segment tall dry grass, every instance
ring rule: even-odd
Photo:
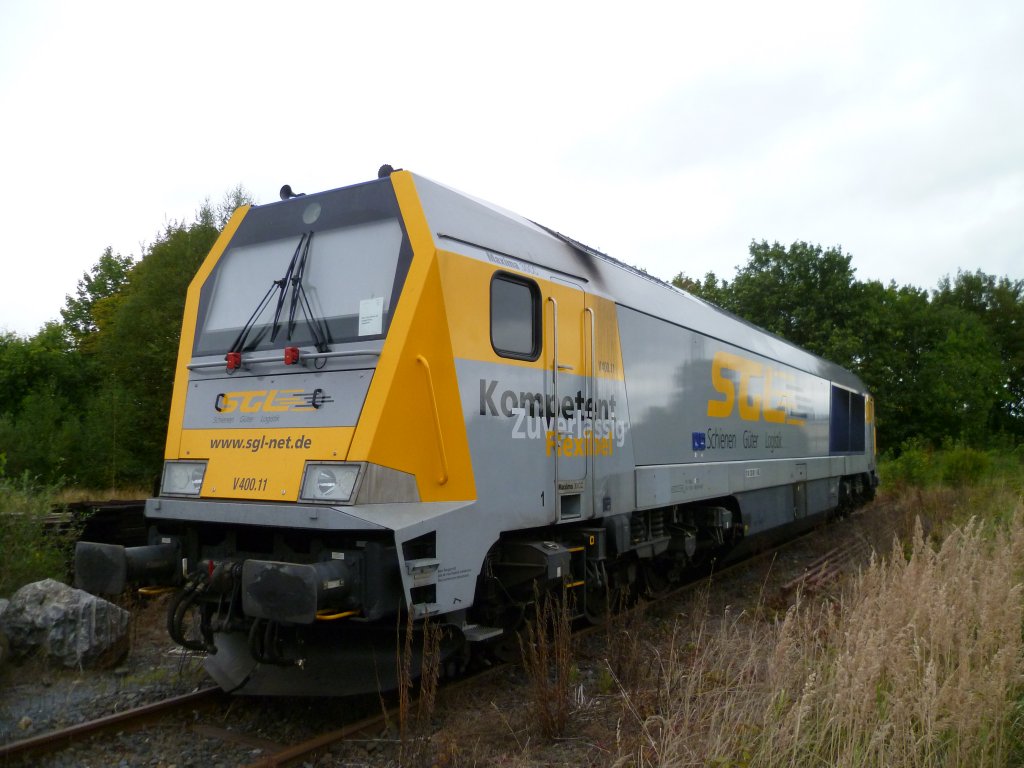
[[[572,685],[574,665],[574,646],[572,633],[570,597],[563,588],[561,595],[548,593],[542,596],[534,589],[535,615],[526,622],[524,631],[518,636],[524,670],[529,681],[528,698],[530,710],[540,734],[547,739],[562,736],[568,723],[572,705]]]
[[[696,624],[680,624],[660,663],[657,682],[644,702],[641,693],[631,693],[619,731],[620,764],[647,766],[1000,766],[1010,764],[1021,730],[1019,702],[1024,686],[1022,567],[1024,563],[1024,508],[1018,500],[1011,515],[983,524],[975,518],[941,536],[926,534],[919,523],[909,541],[894,540],[889,558],[874,558],[837,601],[799,601],[776,623],[740,621],[740,617],[698,611]]]
[[[411,614],[405,614],[404,638],[400,635],[395,659],[397,686],[397,725],[398,745],[397,764],[400,768],[433,764],[431,734],[441,670],[441,643],[443,630],[440,625],[426,618],[418,629]],[[382,696],[381,707],[389,730],[395,730],[390,720],[388,707]],[[416,647],[417,636],[421,647]],[[418,684],[418,695],[414,696]]]

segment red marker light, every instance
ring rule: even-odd
[[[230,352],[226,354],[227,370],[234,370],[241,367],[241,352]]]
[[[284,361],[285,365],[291,365],[296,364],[299,360],[300,353],[298,347],[291,346],[284,349]]]

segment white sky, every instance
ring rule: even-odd
[[[750,240],[808,241],[850,252],[858,277],[933,288],[941,276],[963,269],[1024,278],[1024,4],[1016,2],[762,2],[442,2],[65,2],[0,0],[0,265],[0,328],[30,336],[52,319],[106,246],[137,259],[169,221],[190,221],[205,198],[215,203],[239,183],[261,202],[274,201],[283,182],[308,193],[374,178],[382,162],[403,167],[520,213],[667,280],[681,271],[698,278],[710,269],[725,278],[746,261]]]

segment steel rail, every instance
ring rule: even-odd
[[[843,548],[833,548],[804,567],[804,572],[782,585],[782,592],[787,593],[797,589],[803,591],[820,589],[830,582],[837,580],[847,566],[869,553],[870,548],[867,542],[861,538],[854,543]]]
[[[0,745],[0,764],[15,758],[21,759],[55,752],[66,748],[89,737],[117,728],[139,727],[173,713],[199,705],[210,706],[216,699],[225,695],[219,687],[209,687],[193,692],[109,715],[29,738]]]

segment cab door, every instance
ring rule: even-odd
[[[579,285],[553,277],[551,291],[545,298],[544,353],[549,420],[545,449],[549,455],[554,496],[556,500],[558,522],[575,520],[593,515],[593,401],[593,312],[585,306],[585,293]]]

